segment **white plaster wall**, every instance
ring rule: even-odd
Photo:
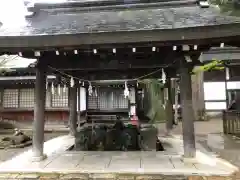
[[[208,110],[223,110],[227,108],[226,105],[226,87],[226,85],[228,90],[235,89],[240,89],[240,81],[230,81],[226,83],[224,82],[204,82],[204,99],[205,101],[209,100],[214,101],[225,101],[225,102],[205,102],[205,109]]]
[[[86,110],[86,89],[82,87],[79,89],[80,93],[80,111],[82,111]],[[77,110],[79,105],[78,98],[78,96],[77,99],[77,103],[78,101],[77,106]]]
[[[223,102],[205,102],[205,109],[208,110],[222,110],[226,109],[226,91],[225,82],[204,82],[204,100],[207,101],[225,101]]]

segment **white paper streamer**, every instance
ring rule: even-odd
[[[129,97],[129,90],[127,84],[127,82],[125,82],[124,96],[125,98]]]
[[[71,87],[75,86],[74,85],[74,81],[73,77],[71,77],[70,84]]]
[[[54,96],[55,91],[53,82],[52,81],[51,87],[51,91]]]
[[[63,91],[65,94],[66,90],[66,84],[64,84]]]
[[[58,85],[58,93],[59,97],[61,94],[61,88],[59,83]]]
[[[91,82],[89,82],[89,86],[88,91],[90,96],[92,96],[93,91],[92,87]]]
[[[162,69],[162,83],[165,84],[166,82],[166,75],[164,69]]]

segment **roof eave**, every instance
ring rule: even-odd
[[[229,24],[206,26],[186,28],[170,29],[163,29],[141,30],[125,31],[107,32],[91,33],[69,34],[44,35],[32,36],[0,36],[0,45],[1,51],[17,51],[33,49],[42,50],[48,49],[76,47],[80,47],[82,46],[89,47],[89,45],[97,45],[95,46],[106,44],[123,44],[127,43],[131,44],[138,43],[147,43],[151,42],[152,44],[157,43],[161,44],[177,45],[175,43],[183,44],[187,43],[198,44],[204,44],[219,43],[219,41],[238,41],[236,37],[240,37],[240,23],[232,23],[234,24]]]

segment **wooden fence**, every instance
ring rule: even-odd
[[[224,111],[223,112],[223,130],[224,134],[240,135],[240,111],[232,110],[226,110]]]

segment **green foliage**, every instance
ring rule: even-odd
[[[144,85],[145,97],[145,112],[147,116],[151,121],[151,123],[165,121],[165,111],[163,106],[164,104],[163,96],[163,92],[162,90],[164,86],[159,80],[155,79],[147,79],[139,82],[143,87]]]
[[[155,79],[146,79],[138,82],[144,87],[145,93],[145,99],[147,99],[144,103],[145,112],[151,121],[153,123],[166,121],[166,114],[164,106],[164,94],[163,90],[164,86],[159,80]],[[195,73],[208,71],[217,70],[224,70],[224,65],[223,61],[218,60],[214,60],[210,62],[201,66],[196,67],[192,72]]]
[[[202,72],[216,70],[224,70],[225,66],[224,68],[224,64],[223,61],[218,60],[214,60],[210,62],[201,66],[199,66],[195,68],[194,68],[192,72],[195,74],[199,72]]]
[[[221,12],[228,15],[235,16],[240,16],[240,10],[239,5],[236,4],[238,3],[234,3],[238,1],[236,0],[210,0],[210,3],[214,5],[217,5],[219,7]]]

